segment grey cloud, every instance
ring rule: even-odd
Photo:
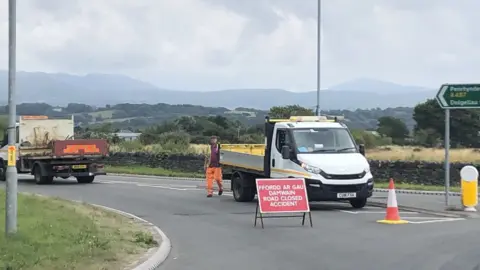
[[[480,45],[480,29],[476,28],[480,1],[476,0],[322,0],[322,15],[324,35],[322,76],[327,84],[362,76],[373,77],[412,84],[427,84],[459,78],[474,78],[478,72],[476,66],[480,59],[480,54],[477,49]],[[207,66],[229,68],[238,73],[230,84],[247,84],[241,76],[249,76],[253,65],[259,65],[251,84],[268,85],[272,77],[279,77],[274,83],[288,82],[294,85],[293,80],[304,81],[308,78],[314,88],[315,53],[313,44],[316,33],[313,23],[317,15],[317,0],[198,0],[236,13],[247,19],[247,25],[242,31],[237,47],[231,50],[216,48],[206,53],[202,58]],[[53,50],[34,47],[32,55],[53,69],[76,70],[102,69],[115,71],[134,70],[150,73],[156,65],[163,65],[159,47],[161,42],[168,41],[180,48],[189,47],[195,33],[191,24],[180,14],[167,11],[168,4],[177,0],[156,0],[142,1],[98,0],[103,5],[111,5],[111,12],[121,18],[125,24],[119,24],[115,35],[107,32],[99,35],[103,28],[81,31],[61,48]],[[307,53],[299,50],[293,41],[283,47],[275,60],[268,63],[256,49],[258,37],[270,34],[280,27],[283,19],[274,13],[274,7],[292,13],[305,22],[309,20],[307,36],[302,37],[312,51],[308,53],[312,59],[307,63],[302,63],[299,56],[306,57]],[[19,19],[24,25],[22,29],[33,29],[38,23],[35,12],[48,12],[61,24],[83,11],[84,21],[98,21],[101,15],[93,6],[96,1],[64,0],[19,0]],[[298,76],[292,75],[287,79],[283,71],[293,65],[298,71]],[[203,76],[168,70],[170,76],[177,72],[182,76]],[[448,53],[457,61],[441,60]],[[381,15],[374,11],[379,8],[383,8]],[[102,41],[101,35],[109,37]],[[225,79],[221,84],[230,83]],[[159,17],[153,18],[157,11]],[[208,79],[201,82],[207,84]]]
[[[72,46],[59,50],[44,50],[36,54],[37,59],[46,65],[61,70],[74,70],[83,72],[87,72],[107,70],[125,70],[146,69],[151,68],[158,64],[155,58],[150,56],[147,52],[141,52],[135,51],[125,52],[120,55],[117,53],[109,53],[105,51],[101,51],[97,53],[93,50]]]
[[[79,0],[30,0],[28,1],[17,1],[17,12],[19,20],[20,21],[24,19],[31,19],[31,16],[34,16],[34,14],[26,13],[23,11],[32,9],[47,12],[54,16],[58,20],[68,20],[74,13],[78,11],[79,5]]]

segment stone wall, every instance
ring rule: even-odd
[[[399,183],[405,183],[431,185],[444,185],[444,167],[443,163],[437,163],[417,161],[384,161],[370,160],[369,162],[375,179],[379,181],[387,181],[390,177]],[[152,167],[160,167],[168,170],[188,172],[194,172],[203,173],[203,164],[204,160],[202,155],[172,155],[160,154],[138,153],[112,153],[105,164],[120,166],[137,165]],[[452,186],[459,185],[460,179],[459,172],[462,167],[469,164],[462,164],[456,163],[451,165],[450,173]],[[479,170],[480,165],[476,165]]]
[[[125,166],[138,165],[150,167],[160,167],[169,170],[175,171],[203,173],[204,155],[178,155],[156,154],[145,153],[141,152],[133,153],[116,153],[111,153],[109,158],[107,159],[106,164],[116,166]]]

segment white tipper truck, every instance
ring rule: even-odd
[[[324,116],[295,116],[288,119],[265,119],[265,144],[221,144],[220,149],[220,162],[222,166],[224,179],[231,179],[231,187],[234,199],[240,202],[252,201],[257,193],[255,178],[304,178],[306,183],[309,201],[347,201],[355,208],[363,208],[372,195],[374,183],[369,164],[365,156],[365,149],[364,145],[356,143],[347,126],[339,121],[340,116],[332,120]]]

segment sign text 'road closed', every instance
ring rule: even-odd
[[[260,213],[275,213],[298,212],[310,212],[305,183],[305,179],[290,178],[286,179],[256,179],[257,191]]]

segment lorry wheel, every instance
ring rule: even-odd
[[[5,166],[2,165],[0,168],[0,181],[4,182],[5,180],[6,182],[6,170]]]
[[[238,173],[233,175],[232,180],[232,190],[234,199],[239,202],[248,202],[253,200],[255,196],[255,193],[253,188],[249,187],[245,187],[244,184],[245,179],[242,176],[244,175]]]
[[[362,199],[354,199],[350,200],[350,203],[353,208],[358,208],[356,209],[362,208],[366,206],[367,200],[366,198]]]
[[[53,176],[42,176],[42,173],[40,168],[37,164],[34,169],[34,177],[36,184],[40,185],[43,184],[51,184],[53,181]]]
[[[78,183],[92,183],[94,180],[95,176],[84,176],[80,177],[76,177]]]

